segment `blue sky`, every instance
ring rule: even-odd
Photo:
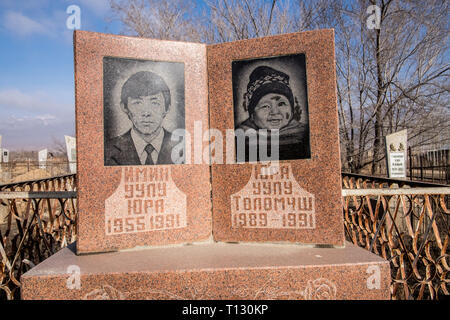
[[[2,147],[11,150],[25,149],[36,150],[52,146],[54,139],[63,141],[65,135],[75,135],[74,87],[72,30],[67,29],[66,21],[69,16],[66,12],[67,6],[74,4],[81,8],[81,29],[109,33],[119,33],[121,28],[118,23],[109,23],[110,13],[108,0],[0,0],[0,134],[2,138]]]

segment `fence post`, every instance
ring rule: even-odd
[[[411,147],[408,147],[409,163],[409,173],[410,179],[412,182],[413,177],[412,179],[412,162]]]
[[[436,153],[434,150],[431,154],[431,168],[432,182],[434,182],[434,168],[436,161],[435,162],[436,158]]]
[[[419,155],[420,167],[420,176],[422,182],[423,180],[423,154],[421,154]]]
[[[448,184],[450,173],[448,169],[448,158],[449,150],[447,150],[449,149],[445,150],[445,170],[446,184]]]

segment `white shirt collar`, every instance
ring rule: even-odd
[[[137,152],[139,157],[142,164],[145,164],[147,154],[144,148],[149,144],[135,131],[134,126],[131,130],[131,136]],[[159,155],[164,137],[164,129],[161,127],[159,134],[150,142],[154,149],[151,154],[153,162],[156,163]]]

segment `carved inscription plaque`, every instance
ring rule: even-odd
[[[123,168],[122,175],[122,179],[117,189],[112,196],[105,201],[105,231],[106,235],[113,235],[127,233],[133,233],[160,230],[168,230],[186,227],[186,195],[178,189],[171,177],[170,166],[160,166],[156,167],[146,167],[142,168],[130,167]]]
[[[231,222],[232,228],[264,228],[287,229],[315,229],[315,199],[314,195],[301,188],[292,175],[292,169],[289,164],[275,165],[268,165],[258,164],[253,167],[251,178],[243,189],[231,196]]]

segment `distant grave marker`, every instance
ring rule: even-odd
[[[387,160],[388,176],[391,178],[406,178],[406,170],[407,148],[407,129],[388,135],[387,134],[385,138],[386,144],[386,156]]]

